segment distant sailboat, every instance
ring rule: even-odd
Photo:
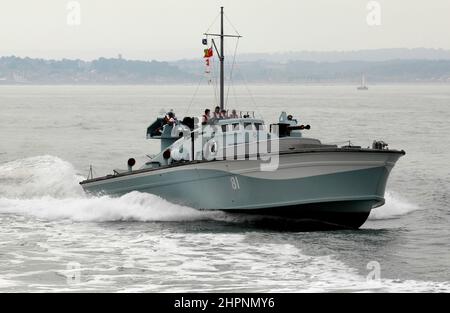
[[[357,90],[368,90],[368,88],[366,84],[366,81],[365,76],[363,73],[361,80],[361,85],[357,87]]]

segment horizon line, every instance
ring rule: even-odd
[[[292,54],[315,54],[319,55],[332,54],[341,54],[356,53],[392,51],[398,50],[419,51],[419,50],[433,52],[448,53],[448,57],[450,58],[450,49],[440,48],[435,48],[417,47],[413,48],[399,47],[393,47],[389,48],[358,49],[346,50],[292,50],[284,51],[262,52],[247,52],[237,53],[237,55],[249,57],[247,56],[257,55],[276,56],[280,56]],[[118,53],[113,56],[98,55],[98,56],[89,58],[83,57],[48,57],[32,56],[37,53],[24,54],[20,52],[16,54],[4,54],[0,55],[0,58],[11,57],[37,59],[58,61],[67,60],[76,60],[88,62],[103,58],[108,59],[121,59],[133,61],[144,61],[173,62],[190,60],[203,59],[200,52],[198,58],[194,57],[176,58],[165,59],[161,58],[137,58],[131,57],[127,58],[123,53]],[[396,58],[400,60],[404,58]]]

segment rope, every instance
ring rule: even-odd
[[[214,99],[216,106],[217,104],[217,89],[215,76],[212,72],[216,73],[215,72],[215,64],[214,60],[215,58],[213,56],[213,64],[211,67],[211,73],[208,73],[211,75],[213,83],[214,94],[215,94]],[[185,114],[189,113],[191,107],[200,87],[201,83],[204,78],[204,75],[201,75],[198,83],[194,93],[192,97],[188,107]],[[220,13],[218,13],[211,24],[204,33],[208,33],[211,28],[213,27],[217,20],[220,15]],[[209,82],[209,78],[207,78],[208,80]]]
[[[237,69],[238,69],[240,74],[243,79],[244,85],[246,88],[246,89],[250,96],[252,101],[256,108],[257,105],[253,95],[250,90],[248,86],[248,82],[244,74],[243,75],[243,71],[240,70],[238,65],[237,64]]]
[[[218,106],[218,82],[216,72],[217,74],[217,64],[215,56],[212,59],[212,63],[211,69],[210,78],[212,82],[214,93],[214,102],[215,106]],[[237,98],[235,90],[231,83],[232,81],[233,71],[236,63],[236,59],[237,51],[239,43],[239,38],[237,38],[233,59],[232,65],[230,71],[229,82],[230,80],[230,85],[228,86],[225,104],[228,104],[229,95],[230,87],[232,87],[236,100]],[[197,94],[203,77],[201,77],[188,107],[187,111],[188,113]],[[239,36],[241,35],[239,33],[231,21],[226,14],[224,14],[225,18],[236,34]],[[208,33],[210,29],[214,26],[217,20],[221,13],[218,13],[215,18],[211,24],[205,32]],[[256,106],[256,103],[247,85],[246,86],[247,90],[251,97],[253,102]],[[207,34],[205,38],[208,38]],[[237,106],[237,100],[236,101]]]
[[[198,82],[197,86],[193,95],[190,102],[188,107],[185,113],[186,116],[188,114],[193,103],[194,99],[195,98],[197,94],[201,83],[203,79],[203,76],[200,76],[200,78]]]
[[[229,82],[231,83],[231,86],[233,93],[235,101],[235,107],[238,107],[238,104],[236,90],[234,84],[234,82],[233,81]]]
[[[224,15],[226,19],[237,35],[240,36],[240,35],[239,33],[231,22],[227,15],[224,13]]]
[[[226,104],[228,104],[229,93],[231,85],[232,80],[232,76],[234,67],[235,64],[237,51],[239,43],[239,38],[237,38],[236,43],[233,59],[232,64],[230,71],[229,82],[231,83],[228,86],[226,100]]]
[[[347,141],[342,141],[326,142],[325,144],[335,145],[348,144],[352,144],[350,140],[345,140]]]
[[[214,106],[218,106],[218,95],[217,88],[218,83],[217,82],[217,78],[215,73],[216,73],[217,62],[214,60],[217,58],[213,57],[213,64],[211,74],[210,72],[212,79],[213,83],[214,97]]]
[[[210,32],[209,31],[216,22],[218,18],[220,15],[220,13],[218,13],[212,23],[205,32],[206,33]]]

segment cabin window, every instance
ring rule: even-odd
[[[244,129],[247,130],[252,130],[252,123],[250,123],[246,122],[245,124],[244,122]]]
[[[238,131],[239,129],[239,123],[233,123],[232,126],[232,130],[234,131]]]
[[[266,128],[264,128],[264,124],[260,123],[255,123],[254,126],[255,124],[255,129],[258,131],[262,131]]]
[[[227,126],[229,125],[224,124],[226,125],[221,125],[221,128],[223,133],[227,132]]]

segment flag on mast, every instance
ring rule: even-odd
[[[213,51],[212,47],[208,49],[204,49],[204,58],[209,58],[213,56]]]
[[[206,61],[206,66],[205,73],[210,73],[210,58],[208,58],[204,61]]]
[[[211,47],[207,49],[204,49],[204,54],[205,64],[206,66],[205,73],[208,74],[211,72],[211,67],[210,60],[212,56],[213,58],[213,48]]]

